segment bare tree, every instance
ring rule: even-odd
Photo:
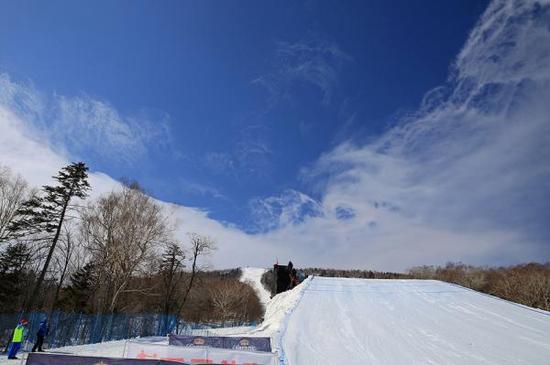
[[[253,288],[249,284],[241,282],[237,280],[229,280],[219,280],[209,285],[208,291],[214,310],[214,315],[224,322],[228,321],[232,322],[249,320],[260,317],[262,312],[262,308],[258,297]]]
[[[451,262],[442,267],[426,266],[416,267],[409,270],[409,275],[414,278],[427,279],[435,279],[454,283],[522,304],[546,310],[550,310],[550,263],[543,264],[535,263],[520,264],[515,266],[494,268],[474,266]]]
[[[198,260],[202,257],[210,255],[216,248],[216,243],[214,240],[207,236],[200,235],[196,233],[189,233],[190,247],[189,251],[191,255],[191,271],[187,287],[184,294],[179,307],[178,312],[180,314],[188,298],[195,281],[197,273],[199,272],[200,268]]]
[[[86,247],[90,252],[98,270],[100,289],[98,297],[102,302],[98,304],[100,310],[108,309],[111,313],[115,311],[119,296],[126,291],[131,279],[139,270],[145,266],[155,247],[167,241],[168,231],[165,216],[160,205],[142,191],[136,183],[124,187],[122,191],[110,193],[99,198],[97,202],[91,203],[82,211],[82,234]]]
[[[13,221],[22,205],[29,197],[30,193],[26,182],[20,175],[13,175],[9,168],[0,166],[0,242],[7,240],[11,237],[14,232],[11,229]]]

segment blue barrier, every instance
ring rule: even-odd
[[[199,346],[213,347],[216,348],[232,349],[244,351],[254,351],[271,352],[271,341],[270,337],[244,337],[212,336],[199,336],[179,335],[171,334],[169,337],[169,345],[190,347]]]
[[[53,348],[71,345],[85,344],[147,336],[163,336],[173,331],[176,326],[177,320],[174,315],[148,314],[91,314],[67,313],[55,311],[49,319],[49,332],[45,339],[46,347]],[[12,332],[21,317],[21,314],[2,314],[0,320],[0,347],[5,347],[9,340]],[[31,312],[24,316],[29,322],[26,340],[27,348],[36,340],[36,335],[40,322],[48,315],[43,312]]]
[[[255,325],[247,322],[193,323],[179,321],[175,315],[152,314],[92,314],[70,313],[54,311],[49,319],[50,330],[44,342],[46,348],[56,348],[64,346],[88,344],[114,340],[120,340],[140,337],[165,336],[169,333],[188,334],[208,334],[209,329],[234,326]],[[36,339],[36,333],[40,323],[46,316],[46,312],[31,312],[23,316],[19,313],[9,314],[0,314],[0,351],[6,347],[11,337],[13,330],[19,321],[23,317],[29,321],[26,340],[23,349],[29,351]]]

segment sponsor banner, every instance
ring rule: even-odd
[[[258,351],[271,352],[271,343],[269,337],[224,337],[224,348],[228,349],[232,349],[248,351]]]
[[[144,360],[139,359],[117,358],[82,356],[57,354],[39,353],[29,353],[29,354],[26,360],[26,365],[181,365],[181,363],[162,360],[158,359]]]
[[[218,348],[233,349],[244,351],[258,351],[271,352],[271,345],[269,337],[233,337],[211,336],[204,337],[200,336],[195,336],[177,335],[171,334],[169,337],[169,344],[176,346],[185,346],[189,347],[198,346],[206,346]]]
[[[183,363],[198,364],[226,364],[239,365],[243,364],[250,365],[277,365],[277,358],[275,354],[263,352],[242,351],[207,347],[201,347],[173,346],[169,345],[144,343],[128,341],[125,350],[125,357],[129,358],[144,359],[159,359]]]
[[[225,348],[224,343],[224,338],[215,336],[193,336],[177,335],[169,334],[169,345],[177,346],[196,347],[194,346],[208,347]]]

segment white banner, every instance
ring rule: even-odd
[[[272,353],[244,351],[203,347],[188,347],[143,343],[132,341],[128,341],[125,348],[124,358],[149,359],[155,359],[194,364],[202,364],[261,365],[277,365],[277,356]]]

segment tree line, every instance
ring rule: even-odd
[[[305,268],[298,270],[303,272],[306,277],[310,275],[325,277],[338,277],[349,278],[372,279],[405,279],[410,278],[410,275],[402,273],[373,271],[371,270],[347,269],[343,269],[321,268],[315,267],[313,268]],[[275,276],[273,268],[263,274],[261,278],[261,282],[265,289],[269,291],[273,297],[276,293]]]
[[[427,279],[438,280],[456,284],[484,293],[514,302],[532,307],[550,311],[550,263],[529,263],[504,267],[482,267],[450,262],[443,266],[419,266],[411,268],[404,273],[374,271],[370,270],[351,270],[320,268],[310,268],[300,269],[307,275],[370,279]],[[269,270],[264,273],[261,280],[265,288],[275,295],[274,287],[275,287],[273,270]]]
[[[483,267],[467,265],[462,263],[448,263],[444,266],[420,266],[412,268],[407,272],[411,278],[424,279],[434,279],[453,283],[524,305],[550,311],[550,263],[529,263],[505,267]]]
[[[190,232],[186,237],[177,237],[174,223],[160,204],[149,196],[136,182],[126,182],[120,189],[102,195],[95,199],[88,198],[91,187],[88,181],[88,168],[82,161],[65,166],[53,177],[54,184],[44,186],[40,189],[31,188],[25,180],[5,167],[0,167],[0,313],[59,310],[86,313],[129,313],[152,312],[175,315],[186,320],[215,321],[251,321],[261,318],[262,309],[257,296],[251,287],[240,282],[234,272],[205,272],[204,259],[216,249],[216,242],[208,236]]]

